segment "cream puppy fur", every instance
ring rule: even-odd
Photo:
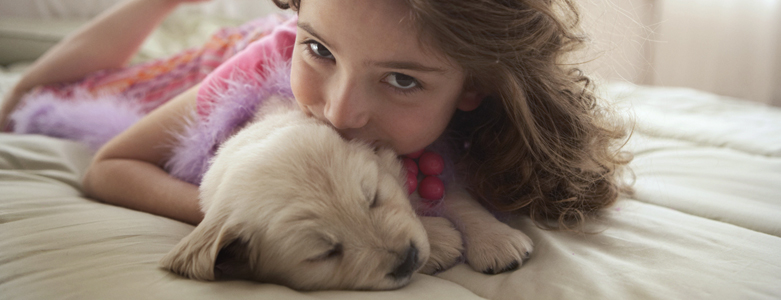
[[[378,290],[398,288],[408,283],[412,274],[428,260],[430,248],[425,229],[409,202],[402,179],[402,167],[395,153],[388,149],[375,149],[361,142],[344,140],[330,127],[289,106],[260,114],[261,119],[245,127],[222,145],[204,177],[200,188],[202,209],[205,213],[204,220],[163,258],[161,265],[165,268],[192,279],[241,278],[281,284],[300,290],[329,289],[353,289]],[[434,222],[443,222],[441,218],[433,218]]]
[[[520,267],[525,260],[529,259],[533,250],[533,241],[521,231],[499,221],[466,191],[458,183],[450,184],[443,201],[442,215],[446,218],[446,222],[422,219],[429,236],[431,251],[431,257],[421,272],[429,273],[444,269],[458,263],[462,252],[467,262],[474,270],[488,274],[494,274],[514,270]],[[451,232],[457,230],[457,237]],[[463,247],[460,240],[463,239]],[[457,242],[452,239],[458,238]]]
[[[533,246],[531,240],[523,233],[500,222],[457,184],[451,184],[445,196],[442,217],[416,216],[415,209],[421,201],[417,193],[407,198],[402,167],[395,153],[388,149],[374,149],[360,142],[344,140],[329,126],[300,112],[289,100],[273,99],[250,125],[239,131],[221,146],[201,184],[201,206],[206,218],[161,260],[163,268],[193,279],[210,280],[221,278],[238,278],[283,284],[300,290],[333,289],[381,290],[398,288],[407,284],[415,271],[431,274],[458,264],[463,256],[475,270],[491,274],[514,269],[530,256]]]

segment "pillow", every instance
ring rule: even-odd
[[[16,62],[33,60],[42,54],[48,49],[54,45],[61,39],[84,23],[86,20],[48,20],[43,22],[39,19],[15,17],[5,17],[0,19],[0,65],[7,65]]]

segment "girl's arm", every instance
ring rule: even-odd
[[[133,56],[153,29],[182,2],[198,2],[191,0],[127,0],[104,12],[50,49],[33,64],[12,90],[7,93],[0,109],[0,131],[6,127],[7,119],[20,100],[22,96],[36,86],[78,80],[90,73],[100,70],[123,67]]]
[[[196,225],[204,218],[199,206],[197,186],[184,182],[169,175],[163,168],[164,163],[170,156],[171,147],[176,143],[175,136],[183,130],[190,117],[195,115],[196,94],[199,86],[195,86],[157,109],[103,146],[95,156],[83,180],[83,189],[87,195],[108,203],[171,218]]]

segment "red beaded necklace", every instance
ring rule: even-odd
[[[407,183],[408,193],[411,194],[417,190],[419,195],[424,199],[433,201],[441,199],[444,195],[444,184],[438,175],[442,174],[444,167],[444,159],[438,153],[430,151],[421,150],[402,156],[404,166],[407,171]]]

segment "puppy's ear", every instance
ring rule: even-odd
[[[217,216],[207,213],[203,221],[187,236],[178,243],[160,262],[161,267],[186,277],[199,280],[215,280],[215,264],[219,253],[225,246],[231,244],[238,239],[237,233],[226,225],[227,216]]]
[[[249,258],[248,243],[239,238],[234,240],[220,250],[215,262],[214,267],[215,278],[224,280],[237,279],[248,279],[253,277],[249,262]]]

